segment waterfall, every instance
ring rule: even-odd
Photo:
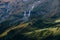
[[[35,6],[33,4],[31,11],[33,10]]]
[[[31,10],[30,12],[29,10],[28,17],[30,17]]]
[[[24,16],[25,18],[29,18],[31,14],[32,9],[33,11],[34,6],[32,6],[31,10],[28,11],[28,14],[25,10],[24,12]]]
[[[24,11],[24,17],[26,17],[26,11]]]
[[[30,17],[31,13],[31,12],[34,8],[34,4],[28,12],[28,17]]]
[[[30,7],[30,10],[28,10],[28,14],[25,10],[24,13],[24,17],[23,17],[25,21],[28,21],[31,14],[32,9],[33,10],[35,6],[34,5]]]
[[[38,4],[42,3],[40,2],[42,1],[38,1],[36,2],[35,2],[29,6],[26,7],[30,8],[28,10],[28,14],[25,10],[24,13],[24,20],[29,20],[30,14],[31,16],[31,12],[37,5]]]

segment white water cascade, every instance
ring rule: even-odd
[[[28,17],[29,18],[32,10],[33,10],[35,6],[33,6],[35,5],[31,6],[29,12],[28,10],[28,14],[25,10],[24,13],[24,17]]]
[[[27,14],[27,11],[24,11],[24,18],[23,16],[24,20],[26,20],[24,19],[29,20],[30,14],[31,16],[31,12],[36,6],[37,8],[37,4],[38,5],[45,1],[46,0],[41,0],[43,1],[40,0],[36,2],[35,2],[29,6],[27,6],[29,9]]]

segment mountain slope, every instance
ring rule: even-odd
[[[3,8],[3,11],[2,9],[3,12],[0,12],[0,14],[3,14],[1,15],[0,16],[0,20],[1,18],[0,25],[0,31],[1,29],[0,34],[0,39],[3,40],[51,40],[49,39],[54,40],[59,40],[60,38],[60,31],[59,33],[60,29],[60,0],[35,0],[37,1],[33,0],[27,1],[29,0],[26,1],[18,0],[16,1],[11,2],[9,1],[10,2],[7,1],[8,6],[7,4],[6,7],[8,8]],[[1,3],[4,5],[6,5],[3,3],[6,3],[6,2]]]

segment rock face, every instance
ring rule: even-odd
[[[38,38],[36,37],[36,40],[39,40],[39,37],[42,35],[39,36],[37,34],[39,34],[40,32],[36,32],[36,35],[34,35],[35,34],[35,31],[34,30],[39,30],[39,29],[42,29],[42,30],[46,28],[50,28],[50,27],[53,27],[53,30],[55,27],[59,26],[56,30],[60,27],[60,22],[54,22],[59,19],[60,20],[60,0],[2,0],[0,1],[0,29],[1,31],[0,31],[0,38],[2,34],[4,37],[2,37],[1,39],[7,40],[7,39],[10,40],[10,37],[13,37],[13,38],[11,39],[12,40],[13,38],[16,38],[16,40],[19,38],[19,40],[23,40],[26,39],[26,40],[29,40],[29,37],[31,37],[31,39],[30,40],[35,40],[34,36],[38,36]],[[31,35],[28,35],[23,33],[29,33],[30,31]],[[50,30],[47,31],[46,29],[47,32],[46,32],[49,35],[49,33],[48,33]],[[4,35],[7,33],[7,36],[5,37]],[[20,28],[20,26],[22,26],[23,25],[23,28]],[[17,33],[16,35],[14,35],[16,31]],[[28,25],[27,26],[25,25],[27,23]],[[20,34],[17,31],[19,31],[20,32]],[[10,35],[14,35],[14,37]],[[33,31],[34,33],[31,33]],[[51,35],[53,34],[51,31],[52,34],[50,34]],[[18,35],[21,35],[18,37]],[[55,40],[55,39],[52,39],[52,40]],[[43,39],[43,37],[42,38],[41,40]],[[20,29],[21,31],[19,31]],[[43,36],[45,35],[43,34]],[[15,37],[15,36],[17,36],[17,37]],[[14,30],[17,29],[17,30]],[[45,33],[45,32],[42,32]],[[28,37],[25,37],[28,36]],[[47,37],[47,38],[49,38]],[[48,39],[48,40],[50,40]],[[25,26],[26,26],[26,27]],[[52,29],[52,28],[51,29]],[[60,29],[59,29],[60,30]],[[59,34],[60,35],[60,34]],[[20,38],[19,37],[20,37]],[[15,40],[15,39],[14,39]]]
[[[40,15],[43,15],[42,18],[50,18],[53,17],[54,15],[60,15],[59,12],[60,11],[60,7],[59,6],[60,6],[60,4],[59,4],[60,1],[59,0],[36,0],[35,2],[34,0],[30,0],[30,1],[26,0],[24,1],[24,0],[14,0],[12,3],[11,0],[6,0],[7,2],[5,2],[4,1],[0,3],[0,10],[2,11],[0,12],[1,15],[1,18],[3,16],[3,18],[1,20],[6,19],[4,21],[8,19],[10,19],[11,20],[12,17],[13,19],[16,18],[16,16],[21,16],[22,15],[24,17],[24,16],[27,16],[28,17],[27,15],[31,16],[33,13],[34,15],[37,14],[37,16],[39,15],[40,16]],[[2,14],[1,12],[5,12]],[[27,13],[25,14],[25,12]],[[28,8],[26,9],[26,8]],[[14,15],[16,15],[14,16]],[[18,17],[18,18],[20,18]],[[55,4],[56,3],[56,4]],[[2,8],[1,8],[2,7]],[[22,14],[23,14],[23,15]],[[1,22],[0,22],[1,23]]]

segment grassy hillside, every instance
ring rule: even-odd
[[[18,40],[16,39],[21,40],[59,40],[60,38],[59,34],[60,36],[60,26],[57,24],[60,24],[60,22],[55,22],[54,20],[54,23],[51,23],[50,21],[50,23],[39,20],[41,19],[37,20],[35,19],[33,20],[29,21],[31,22],[22,23],[16,26],[11,27],[7,29],[3,32],[0,34],[0,38],[5,40],[9,39],[7,40]],[[40,25],[40,23],[41,23],[41,24]],[[44,25],[45,25],[45,26],[44,27]],[[40,27],[39,28],[39,26],[40,26]],[[47,26],[47,27],[46,28],[46,26]]]

